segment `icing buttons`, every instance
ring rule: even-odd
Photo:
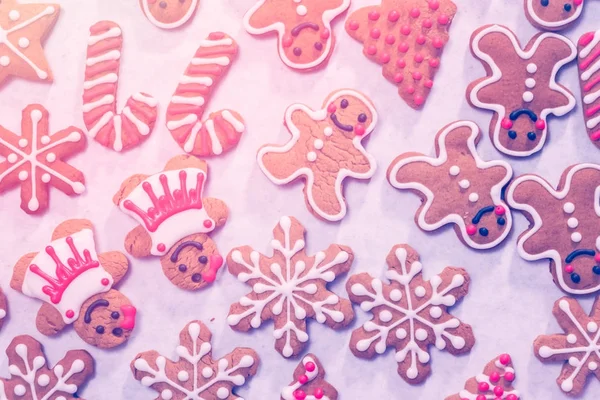
[[[459,182],[459,186],[463,189],[468,189],[470,186],[470,181],[466,179],[464,179]]]
[[[455,176],[459,175],[460,171],[460,167],[459,167],[455,165],[451,167],[450,168],[449,173],[451,176]]]
[[[575,205],[573,204],[574,203],[568,202],[564,204],[563,208],[564,212],[568,214],[572,214],[575,210]]]
[[[526,68],[528,72],[532,74],[536,73],[538,68],[536,64],[534,63],[529,63]]]
[[[471,193],[469,196],[469,201],[473,203],[477,202],[479,199],[479,195],[476,193]]]

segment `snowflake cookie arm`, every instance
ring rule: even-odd
[[[588,316],[576,300],[568,297],[564,297],[556,301],[553,311],[554,316],[566,334],[542,335],[534,341],[534,351],[537,358],[542,362],[553,361],[564,362],[561,373],[557,379],[558,384],[564,392],[570,395],[577,395],[583,391],[588,375],[593,374],[600,379],[600,350],[598,350],[598,344],[600,340],[600,300],[596,298],[591,316]]]
[[[219,360],[215,361],[211,358],[212,348],[210,342],[211,334],[207,327],[200,321],[192,321],[180,332],[180,344],[176,349],[179,361],[171,361],[154,350],[138,354],[131,364],[131,368],[135,379],[141,381],[142,385],[153,389],[159,394],[156,399],[188,400],[221,399],[233,400],[238,398],[232,391],[234,386],[240,386],[244,384],[247,378],[254,375],[258,369],[259,359],[257,354],[253,350],[244,348],[237,348],[230,354]]]
[[[11,399],[13,395],[19,398],[31,398],[40,400],[59,399],[71,400],[79,397],[75,397],[80,386],[84,384],[94,372],[94,360],[88,352],[83,350],[72,350],[67,352],[64,358],[55,365],[53,369],[48,368],[41,344],[31,337],[26,335],[15,337],[7,349],[7,353],[11,378],[3,380],[6,394]]]

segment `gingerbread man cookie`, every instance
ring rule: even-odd
[[[70,400],[81,399],[79,390],[94,374],[94,359],[86,350],[70,350],[65,355],[53,368],[49,368],[47,359],[42,345],[32,337],[27,335],[22,335],[14,338],[11,342],[6,351],[8,358],[8,368],[11,378],[0,378],[0,400],[12,400],[16,399],[31,400],[44,400],[48,399],[59,400]]]
[[[248,348],[236,348],[223,358],[216,360],[212,359],[211,331],[200,321],[190,321],[179,335],[180,344],[177,348],[178,361],[172,361],[153,350],[138,354],[131,364],[131,370],[136,380],[140,381],[143,386],[150,387],[160,395],[156,399],[188,400],[217,399],[237,400],[243,400],[234,393],[234,387],[244,385],[248,379],[256,374],[260,360],[256,352]]]
[[[336,389],[324,379],[325,371],[322,365],[315,355],[311,354],[306,354],[294,372],[294,381],[282,389],[280,400],[338,400],[338,393]]]
[[[426,281],[422,277],[423,266],[419,261],[419,254],[408,245],[401,244],[393,247],[386,259],[388,266],[385,276],[389,283],[385,283],[367,273],[363,273],[351,276],[346,284],[346,288],[352,302],[360,305],[361,309],[373,313],[373,318],[352,333],[350,348],[355,357],[370,359],[385,352],[388,346],[396,350],[395,359],[398,364],[398,373],[408,384],[418,384],[427,379],[431,372],[429,348],[432,344],[439,350],[446,350],[454,355],[464,354],[470,351],[475,342],[471,326],[464,323],[450,314],[447,310],[468,293],[470,279],[466,271],[461,268],[447,267],[439,274]]]
[[[600,30],[593,32],[589,32],[581,36],[578,42],[578,63],[582,97],[582,107],[588,136],[595,145],[600,149]]]
[[[66,220],[55,228],[52,239],[42,252],[25,254],[14,267],[11,283],[12,288],[32,298],[40,299],[44,302],[37,315],[36,322],[37,329],[43,334],[49,336],[57,334],[72,324],[78,335],[88,344],[102,348],[110,348],[120,345],[128,340],[135,325],[136,309],[125,296],[114,288],[127,272],[129,266],[127,258],[121,252],[115,251],[97,254],[92,223],[85,219],[76,220]]]
[[[453,223],[456,234],[463,243],[475,249],[487,249],[497,246],[506,238],[512,227],[512,218],[510,210],[503,200],[502,190],[512,178],[512,169],[509,164],[503,161],[483,161],[477,153],[476,146],[481,137],[480,130],[475,123],[468,121],[458,121],[447,126],[438,133],[436,140],[436,158],[414,153],[406,153],[396,158],[389,167],[387,174],[389,183],[396,188],[415,192],[422,198],[422,203],[415,217],[416,224],[424,231],[433,231]]]
[[[585,387],[588,376],[593,374],[600,380],[600,298],[596,297],[590,315],[586,313],[575,299],[568,297],[564,297],[555,302],[553,313],[557,321],[564,331],[564,334],[542,335],[537,337],[534,343],[534,351],[537,358],[544,363],[551,362],[563,362],[563,367],[561,373],[557,379],[558,384],[563,392],[570,395],[576,396],[582,393]],[[585,398],[593,398],[597,396],[587,397]]]
[[[223,79],[236,57],[238,50],[238,45],[231,37],[221,32],[212,32],[206,39],[201,41],[200,45],[182,77],[172,97],[167,110],[167,127],[176,141],[185,152],[199,157],[216,156],[228,151],[237,145],[245,129],[244,120],[236,111],[226,109],[214,112],[202,121],[202,117],[218,82]]]
[[[511,358],[508,354],[503,354],[498,357],[487,364],[482,373],[468,380],[465,384],[465,388],[457,394],[448,397],[444,400],[483,400],[487,399],[502,400],[519,400],[519,392],[513,388],[513,382],[516,378],[515,371],[512,365]]]
[[[30,214],[39,213],[47,209],[49,200],[49,186],[53,186],[69,195],[82,194],[85,190],[83,173],[66,163],[64,159],[83,150],[86,145],[86,139],[81,130],[72,126],[53,134],[49,134],[49,113],[44,107],[38,104],[31,104],[22,111],[21,130],[20,136],[0,126],[0,155],[6,159],[0,162],[0,193],[19,185],[21,186],[21,207],[25,212]]]
[[[455,4],[449,0],[382,0],[381,5],[364,7],[352,13],[346,22],[346,31],[355,39],[363,43],[363,52],[365,56],[383,66],[383,76],[398,87],[398,93],[410,107],[419,108],[424,104],[434,84],[434,77],[438,70],[443,49],[449,39],[449,28],[457,9]]]
[[[325,64],[333,52],[335,40],[331,27],[331,21],[347,10],[350,4],[351,0],[258,0],[256,4],[247,12],[244,18],[244,25],[249,34],[258,35],[274,32],[278,34],[278,49],[281,60],[289,67],[299,70],[312,70]]]
[[[154,25],[162,29],[174,29],[183,25],[189,20],[190,20],[196,11],[200,0],[139,0],[140,6],[145,15],[150,21]]]
[[[119,25],[111,21],[101,21],[91,26],[87,52],[83,99],[83,109],[84,121],[89,135],[102,145],[117,151],[127,150],[143,142],[149,135],[153,129],[157,116],[158,101],[151,96],[142,92],[136,93],[129,98],[121,113],[117,113],[117,89],[123,40],[122,31]]]
[[[55,23],[59,15],[60,9],[59,4],[22,4],[15,0],[2,0],[0,4],[0,85],[10,76],[15,76],[31,80],[39,80],[52,83],[53,78],[42,48],[42,42]]]
[[[376,168],[376,161],[363,147],[362,142],[373,130],[377,122],[377,114],[370,100],[357,91],[345,89],[334,92],[328,96],[322,109],[315,111],[302,104],[294,104],[286,110],[284,123],[292,134],[292,139],[283,146],[266,145],[259,150],[257,158],[260,168],[271,181],[278,185],[283,185],[302,177],[306,180],[304,191],[307,206],[314,215],[328,221],[339,221],[346,215],[346,205],[343,195],[343,182],[346,177],[365,180],[372,177]]]
[[[487,25],[476,30],[471,37],[471,51],[484,65],[487,76],[479,79],[469,85],[467,91],[467,99],[472,106],[494,112],[490,127],[490,136],[496,149],[508,155],[518,157],[525,157],[540,151],[546,142],[548,131],[548,115],[563,116],[572,110],[576,104],[575,98],[571,92],[556,81],[556,76],[561,68],[575,59],[577,51],[573,43],[565,37],[552,33],[541,33],[532,38],[524,50],[512,30],[500,25]]]
[[[197,290],[214,282],[218,271],[223,264],[223,258],[219,253],[215,244],[208,234],[218,227],[224,225],[228,216],[228,208],[221,200],[210,198],[203,198],[203,189],[208,173],[207,163],[192,156],[176,156],[167,163],[163,172],[149,176],[138,174],[125,180],[113,200],[120,210],[135,219],[140,224],[128,234],[125,240],[125,249],[135,257],[159,256],[164,273],[171,282],[182,289]]]
[[[532,24],[542,30],[555,31],[564,29],[576,22],[583,12],[584,0],[524,0],[524,6],[527,18]]]
[[[244,332],[258,328],[266,321],[273,320],[274,326],[275,348],[286,358],[298,355],[303,351],[309,339],[306,320],[310,318],[333,329],[340,329],[348,325],[355,317],[350,302],[329,291],[326,285],[349,270],[354,258],[351,248],[338,245],[332,245],[324,251],[320,251],[313,256],[306,255],[305,246],[305,229],[295,218],[284,216],[273,230],[274,239],[271,243],[275,253],[270,257],[262,254],[248,246],[232,249],[227,258],[229,272],[252,287],[252,291],[237,302],[231,305],[227,322],[234,330]]]
[[[513,208],[522,211],[530,222],[530,228],[521,234],[518,241],[518,252],[525,260],[532,261],[550,258],[550,268],[555,284],[568,293],[578,295],[595,293],[600,290],[600,165],[588,163],[572,166],[563,173],[557,189],[538,175],[527,174],[519,177],[512,182],[507,191],[507,202]]]
[[[0,330],[4,324],[4,321],[7,316],[8,312],[8,307],[6,295],[4,293],[0,287]]]

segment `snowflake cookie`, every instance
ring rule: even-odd
[[[42,43],[45,37],[50,31],[58,18],[61,6],[57,4],[21,4],[16,0],[2,0],[0,4],[0,85],[11,75],[31,80],[39,80],[47,82],[51,82],[53,78],[42,48]]]
[[[218,360],[212,360],[211,331],[200,321],[192,321],[186,325],[180,334],[180,344],[176,349],[178,360],[172,361],[153,350],[138,354],[131,364],[131,369],[136,380],[140,381],[143,386],[150,387],[160,394],[156,399],[184,400],[222,399],[233,400],[243,400],[233,392],[233,387],[244,385],[247,378],[256,374],[260,360],[255,351],[248,348],[236,348],[226,356]]]
[[[589,317],[574,298],[564,297],[555,302],[553,313],[558,323],[564,330],[565,334],[544,335],[538,336],[534,343],[534,353],[543,362],[564,362],[562,371],[557,379],[557,383],[564,392],[570,395],[578,395],[583,391],[588,376],[593,374],[600,379],[600,297],[596,298]]]
[[[0,329],[1,329],[4,323],[4,319],[5,319],[8,313],[8,308],[6,295],[4,293],[0,287]]]
[[[0,126],[0,155],[5,158],[0,164],[0,193],[20,184],[21,188],[21,209],[30,214],[42,212],[48,207],[48,186],[54,186],[68,195],[81,194],[85,190],[83,174],[62,160],[85,149],[86,140],[81,130],[72,126],[51,135],[49,133],[49,112],[39,104],[33,104],[26,107],[22,113],[21,128],[22,132],[20,136]]]
[[[322,365],[315,355],[311,354],[306,354],[294,372],[294,381],[288,386],[284,387],[281,393],[281,400],[337,400],[338,396],[337,390],[324,379],[325,371]]]
[[[43,351],[43,347],[37,340],[27,335],[21,335],[14,338],[6,350],[11,378],[0,378],[0,400],[28,399],[35,400],[70,400],[79,398],[78,390],[94,373],[94,359],[86,350],[70,350],[51,370],[47,365],[47,361]]]
[[[444,400],[519,400],[519,392],[511,385],[515,379],[515,371],[511,362],[511,357],[507,354],[503,354],[488,363],[484,369],[483,373],[469,379],[465,384],[465,388],[457,394],[448,397]]]
[[[388,168],[387,177],[391,185],[397,189],[414,191],[422,198],[422,203],[415,217],[416,222],[420,229],[428,232],[437,230],[447,225],[453,225],[458,238],[465,244],[474,249],[489,249],[498,245],[506,238],[512,227],[512,217],[509,208],[503,199],[502,189],[509,183],[513,173],[511,166],[503,161],[485,161],[480,158],[476,147],[481,137],[479,127],[471,121],[457,121],[443,128],[436,137],[436,158],[413,152],[408,152],[397,157]]]
[[[284,216],[273,230],[274,239],[270,242],[274,250],[273,256],[269,257],[262,254],[248,246],[232,249],[227,258],[229,271],[241,281],[252,287],[252,291],[231,306],[227,321],[234,330],[243,332],[260,327],[264,321],[273,320],[275,325],[274,336],[276,340],[275,347],[284,357],[296,356],[302,352],[309,338],[306,319],[311,318],[334,329],[339,329],[348,325],[355,318],[350,301],[339,297],[327,289],[327,284],[349,270],[354,258],[352,251],[349,247],[333,244],[327,250],[318,252],[313,256],[307,256],[305,249],[305,229],[295,218]]]
[[[373,313],[373,318],[352,333],[350,347],[355,356],[369,359],[385,352],[387,347],[395,347],[399,375],[410,384],[416,384],[424,381],[431,372],[429,346],[433,345],[440,350],[446,349],[452,354],[456,355],[469,352],[475,342],[471,327],[448,313],[447,309],[467,294],[470,278],[464,269],[448,267],[429,281],[425,281],[422,276],[422,265],[419,261],[419,254],[408,245],[395,245],[386,258],[388,266],[385,276],[390,283],[385,283],[367,273],[363,273],[351,276],[346,286],[352,302],[360,305],[362,310]]]

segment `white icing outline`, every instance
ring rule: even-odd
[[[480,250],[493,248],[502,242],[509,233],[512,227],[512,216],[509,208],[502,198],[502,190],[509,182],[513,174],[512,168],[507,162],[498,160],[492,161],[483,161],[477,152],[475,140],[479,133],[479,127],[473,121],[457,121],[447,126],[437,138],[439,150],[439,156],[435,158],[423,155],[404,158],[393,165],[388,175],[388,179],[391,185],[398,189],[410,189],[417,190],[426,196],[426,200],[418,216],[418,226],[425,231],[434,231],[449,223],[459,225],[462,238],[468,246]],[[400,168],[412,162],[425,162],[435,167],[440,166],[449,160],[446,148],[446,137],[454,130],[467,126],[472,131],[467,141],[467,145],[473,157],[478,168],[483,169],[500,166],[508,172],[503,180],[492,187],[490,193],[495,206],[500,205],[504,207],[506,211],[505,217],[506,221],[505,229],[502,235],[494,241],[486,244],[479,244],[473,241],[466,231],[466,226],[462,216],[458,214],[450,214],[441,219],[438,223],[428,224],[425,217],[434,200],[434,194],[430,188],[420,183],[399,183],[396,177]]]
[[[199,0],[192,0],[190,7],[187,12],[180,20],[170,23],[164,23],[157,20],[151,12],[148,4],[148,0],[142,0],[142,8],[147,19],[153,24],[158,27],[162,29],[174,29],[179,27],[185,24],[192,16],[196,10]]]
[[[550,114],[560,117],[573,110],[576,104],[575,97],[566,89],[560,86],[556,80],[556,76],[561,68],[576,58],[577,54],[577,49],[573,43],[565,37],[554,33],[546,32],[536,37],[534,44],[527,52],[523,51],[515,34],[506,27],[498,25],[491,25],[481,30],[471,41],[471,49],[477,58],[489,66],[492,74],[474,86],[469,95],[470,102],[476,107],[492,111],[498,115],[492,137],[494,145],[498,150],[505,154],[516,157],[525,157],[540,151],[546,142],[549,123],[547,118]],[[538,117],[547,124],[541,134],[541,139],[536,147],[528,151],[519,151],[511,150],[503,146],[499,139],[501,128],[501,124],[507,113],[503,105],[492,103],[482,103],[477,96],[480,90],[502,79],[502,72],[491,56],[479,49],[479,42],[484,36],[491,33],[500,33],[506,36],[512,43],[515,52],[522,60],[528,60],[534,56],[539,46],[545,39],[550,38],[561,40],[571,48],[571,54],[567,57],[556,62],[549,80],[549,88],[562,94],[568,99],[569,103],[563,106],[543,109]],[[536,79],[539,84],[543,79]]]
[[[579,18],[583,10],[584,3],[577,7],[576,11],[569,17],[565,19],[553,22],[549,21],[542,20],[535,12],[533,5],[533,0],[526,0],[526,4],[527,8],[526,10],[529,17],[533,19],[535,23],[544,28],[555,30],[561,29],[565,27]]]
[[[507,202],[513,208],[524,212],[530,215],[533,220],[533,227],[531,227],[520,236],[518,240],[518,252],[521,257],[528,261],[536,261],[546,259],[550,259],[555,263],[556,274],[560,288],[569,294],[580,295],[593,293],[600,290],[600,284],[592,288],[581,290],[571,289],[565,282],[563,275],[563,264],[561,255],[555,250],[547,250],[538,254],[533,254],[527,253],[524,249],[524,243],[542,228],[543,222],[537,210],[531,205],[524,203],[518,203],[514,198],[514,193],[517,187],[523,182],[532,181],[539,184],[551,195],[557,200],[563,200],[569,193],[573,176],[579,171],[590,168],[600,171],[600,165],[589,163],[583,163],[570,168],[564,181],[564,186],[559,192],[549,183],[544,179],[536,175],[523,175],[514,180],[509,187],[506,193]],[[594,197],[595,211],[596,215],[600,218],[600,186],[598,186],[595,191]]]
[[[343,219],[347,211],[347,206],[343,196],[342,189],[343,180],[347,177],[364,180],[371,178],[374,174],[376,169],[376,159],[366,151],[361,142],[373,131],[378,119],[377,113],[370,100],[358,92],[350,89],[345,89],[336,92],[329,98],[327,103],[322,109],[315,111],[303,104],[294,104],[287,108],[285,115],[285,124],[293,137],[283,146],[268,145],[261,148],[257,155],[257,161],[264,174],[274,183],[278,185],[285,185],[302,176],[306,178],[306,197],[311,207],[319,216],[328,221],[333,222]],[[300,129],[292,122],[292,116],[295,111],[302,111],[315,121],[325,121],[329,116],[327,106],[339,98],[346,95],[356,97],[367,107],[372,116],[372,121],[362,136],[357,135],[351,140],[354,146],[369,162],[371,166],[370,170],[364,173],[358,173],[342,168],[338,172],[335,184],[335,192],[340,208],[340,213],[331,215],[319,208],[313,198],[312,189],[314,182],[314,172],[308,167],[302,167],[298,169],[290,176],[280,180],[270,173],[264,164],[262,158],[267,152],[278,153],[286,153],[294,147],[301,135]]]
[[[329,30],[330,34],[321,56],[317,59],[311,62],[303,64],[295,63],[286,56],[283,44],[283,38],[285,34],[285,24],[279,21],[267,26],[263,28],[254,28],[250,23],[250,19],[257,10],[264,5],[267,0],[259,0],[252,8],[248,10],[244,16],[243,24],[247,32],[254,35],[260,35],[274,31],[278,33],[278,50],[281,60],[289,67],[300,70],[310,69],[316,67],[325,61],[333,50],[333,32],[331,26],[331,21],[344,12],[350,7],[351,0],[342,0],[342,4],[338,8],[326,10],[322,17],[323,27]]]

